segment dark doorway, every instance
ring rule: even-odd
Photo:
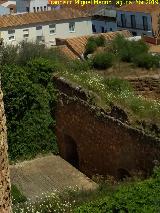
[[[78,169],[79,169],[79,160],[77,148],[76,142],[73,139],[73,138],[68,135],[65,135],[65,142],[64,140],[65,146],[65,160],[69,162],[71,164]]]

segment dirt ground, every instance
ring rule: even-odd
[[[130,63],[120,62],[122,63],[118,64],[112,65],[114,66],[110,68],[105,70],[100,70],[96,72],[106,77],[112,77],[112,76],[116,77],[125,78],[125,79],[133,77],[146,77],[155,75],[160,77],[160,68],[147,70],[148,69],[143,68],[133,67],[135,66]]]
[[[43,193],[53,192],[55,190],[63,191],[66,187],[76,187],[80,188],[84,190],[91,190],[96,188],[97,184],[92,181],[87,177],[60,157],[60,156],[49,155],[47,156],[38,158],[13,165],[10,166],[11,179],[11,183],[16,185],[21,192],[28,198],[32,199],[32,200],[36,199],[36,196],[40,196]]]

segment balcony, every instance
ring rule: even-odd
[[[123,23],[120,21],[117,22],[117,27],[126,28],[133,29],[134,30],[138,30],[151,31],[151,28],[147,25],[138,24],[132,25],[129,23]]]

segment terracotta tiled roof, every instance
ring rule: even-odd
[[[69,58],[70,59],[76,59],[79,57],[73,53],[75,52],[72,52],[66,45],[62,45],[57,48],[63,53],[61,54],[63,54]]]
[[[56,39],[62,42],[59,42],[59,43],[67,45],[67,47],[69,47],[71,51],[73,51],[77,56],[81,57],[85,50],[85,47],[87,43],[88,38],[91,37],[91,36],[80,36],[82,37],[77,37],[65,39]],[[98,36],[102,35],[104,36],[106,40],[112,40],[114,38],[119,34],[123,35],[124,37],[128,37],[127,38],[132,36],[130,32],[126,30],[124,30],[122,31],[111,32],[105,33],[93,34],[92,36]]]
[[[74,19],[78,18],[89,17],[85,12],[77,10],[70,8],[65,8],[63,9],[50,11],[46,11],[34,13],[27,13],[15,15],[7,15],[0,17],[0,28],[14,27],[24,25],[40,23],[55,21],[62,20]]]
[[[117,9],[117,10],[124,11],[138,12],[151,13],[157,10],[160,10],[160,4],[156,4],[150,5],[152,4],[144,4],[146,3],[142,4],[132,3],[133,4],[128,4],[124,5]]]

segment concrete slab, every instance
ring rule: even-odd
[[[94,190],[98,185],[82,173],[67,162],[59,156],[50,155],[43,157],[37,158],[32,160],[19,163],[10,166],[11,180],[12,184],[15,184],[24,195],[28,198],[33,200],[36,196],[40,196],[43,193],[53,192],[55,190],[63,191],[66,187],[77,187],[84,190]]]

